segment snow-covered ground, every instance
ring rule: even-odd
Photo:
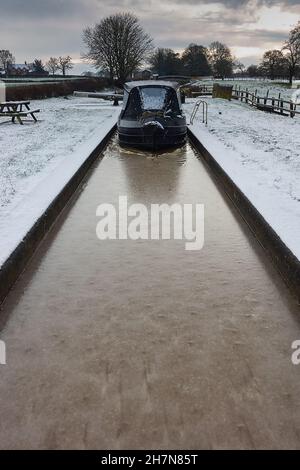
[[[300,120],[299,116],[293,119],[276,115],[267,114],[238,101],[229,101],[218,99],[206,98],[209,108],[207,129],[202,122],[200,109],[191,129],[199,138],[230,176],[256,207],[296,256],[300,259]],[[185,108],[188,115],[192,110],[196,99],[188,99]]]
[[[26,123],[22,126],[5,122],[1,117],[0,124],[0,216],[5,212],[11,212],[11,204],[16,204],[64,158],[69,155],[71,160],[72,154],[83,142],[88,141],[95,131],[115,110],[109,102],[93,99],[71,97],[71,99],[57,98],[31,102],[32,109],[38,109],[42,110],[37,116],[39,120],[36,125],[32,122]]]
[[[69,99],[59,98],[31,102],[32,109],[40,108],[41,112],[38,116],[39,123],[27,122],[22,126],[1,120],[0,125],[0,266],[21,240],[37,219],[44,211],[67,182],[116,122],[120,109],[109,102],[97,99],[81,98],[70,97]]]
[[[200,82],[206,84],[211,85],[214,83],[218,83],[239,88],[239,86],[242,91],[248,89],[249,91],[254,93],[257,89],[258,96],[266,97],[268,90],[269,92],[269,98],[278,98],[279,93],[284,100],[290,101],[293,93],[296,90],[289,87],[288,83],[283,84],[275,81],[267,80],[244,80],[226,80],[222,81],[210,80],[204,80]]]
[[[78,168],[116,122],[120,109],[103,100],[73,97],[69,99],[55,98],[31,103],[32,107],[41,109],[38,124],[27,123],[23,126],[0,122],[0,266]],[[193,131],[210,151],[225,170],[252,202],[296,256],[300,258],[300,116],[294,119],[264,113],[240,102],[208,98],[209,108],[209,120],[207,129],[202,123],[200,110],[192,127]],[[191,112],[196,100],[187,100],[185,107],[187,114]]]

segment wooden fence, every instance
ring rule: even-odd
[[[291,101],[284,100],[279,92],[278,98],[273,97],[269,97],[269,89],[265,96],[258,96],[258,92],[257,90],[253,93],[248,90],[242,90],[236,87],[233,91],[233,98],[257,108],[257,109],[286,116],[295,117],[298,113],[300,115],[299,106]]]
[[[213,92],[213,85],[198,85],[197,89],[195,91],[191,91],[191,95],[194,97],[205,96],[212,96]]]
[[[269,96],[270,91],[268,90],[265,96],[258,96],[258,90],[252,92],[247,89],[243,90],[239,87],[236,86],[232,92],[232,98],[240,101],[264,111],[294,118],[298,114],[300,114],[300,106],[292,102],[282,98],[280,92],[277,98]],[[188,88],[186,95],[188,97],[192,97],[213,96],[213,85],[209,85],[204,84]],[[192,91],[194,87],[195,91]]]

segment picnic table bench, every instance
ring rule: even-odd
[[[30,108],[30,101],[9,101],[5,102],[0,102],[0,117],[11,117],[12,122],[15,123],[16,118],[19,124],[23,125],[22,118],[26,117],[31,116],[34,121],[37,122],[37,118],[36,118],[35,114],[40,112],[40,109],[32,110]]]

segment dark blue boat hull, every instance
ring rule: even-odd
[[[187,139],[187,127],[185,121],[180,125],[170,125],[160,128],[152,125],[145,127],[146,126],[137,125],[137,123],[128,122],[122,123],[122,119],[118,126],[119,144],[126,146],[130,146],[151,149],[158,149],[162,148],[180,146],[185,144]]]

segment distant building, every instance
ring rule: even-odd
[[[31,64],[27,64],[26,62],[23,64],[13,64],[9,65],[8,70],[9,75],[12,76],[27,76],[31,73],[33,73],[33,65]]]
[[[29,64],[26,62],[23,64],[13,64],[9,65],[8,70],[8,75],[11,76],[20,77],[24,77],[33,75],[34,76],[48,76],[49,72],[45,70],[44,71],[36,72],[33,64]]]
[[[147,70],[138,71],[134,73],[133,78],[135,80],[150,80],[152,77],[152,73],[151,71],[146,69]]]

